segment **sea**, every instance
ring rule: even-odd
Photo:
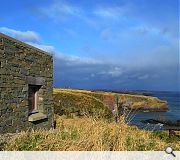
[[[149,130],[159,130],[163,129],[163,125],[161,124],[148,124],[142,123],[143,120],[152,119],[162,118],[165,119],[170,120],[176,122],[174,121],[180,120],[180,92],[159,91],[158,91],[155,91],[151,92],[147,92],[147,95],[157,97],[168,102],[168,106],[169,110],[165,112],[149,112],[151,111],[135,112],[129,113],[129,115],[127,117],[127,123],[131,125],[135,125],[141,128],[143,128]]]

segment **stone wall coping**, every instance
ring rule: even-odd
[[[47,115],[42,113],[37,113],[33,114],[28,117],[28,121],[31,122],[33,122],[45,119],[47,118]]]
[[[52,58],[52,53],[47,52],[35,47],[24,42],[11,37],[0,32],[0,37],[8,39],[14,42],[19,43],[26,46],[27,47],[31,49],[36,50],[47,55],[51,56]]]
[[[45,81],[46,80],[42,77],[37,77],[27,76],[26,79],[26,83],[30,85],[44,85]]]

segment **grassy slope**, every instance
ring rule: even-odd
[[[54,110],[56,114],[61,115],[66,114],[64,115],[71,116],[72,114],[72,113],[80,115],[89,115],[97,118],[101,118],[110,119],[113,117],[112,113],[103,103],[103,102],[93,96],[88,95],[80,93],[76,93],[67,91],[61,91],[54,95]]]
[[[72,150],[70,151],[76,150],[80,151],[84,150],[93,151],[112,150],[116,151],[121,150],[163,150],[167,146],[172,146],[176,150],[180,150],[180,143],[179,139],[169,139],[166,131],[149,131],[141,130],[136,127],[126,125],[122,116],[119,124],[112,122],[104,120],[105,119],[111,118],[112,114],[103,103],[104,98],[106,99],[110,96],[111,101],[116,94],[112,93],[104,92],[93,92],[84,90],[58,89],[54,89],[54,99],[55,111],[58,115],[56,115],[57,124],[57,128],[54,130],[52,129],[48,131],[46,130],[40,130],[28,132],[22,132],[13,138],[5,145],[4,150]],[[142,96],[134,95],[136,96],[130,95],[118,94],[121,98],[124,103],[128,100],[131,99],[135,104],[140,102],[147,103],[148,99],[157,105],[162,102],[154,98]],[[68,118],[64,116],[59,116],[63,113],[67,113],[68,117],[71,115],[71,112],[80,112],[80,114],[85,113],[91,117],[86,117],[80,118],[73,116],[75,118]]]
[[[122,119],[119,125],[113,122],[109,123],[103,120],[96,120],[92,118],[76,118],[70,119],[63,116],[57,116],[57,129],[47,131],[43,130],[28,132],[22,132],[18,135],[11,139],[9,143],[5,146],[4,150],[44,150],[67,151],[84,151],[119,151],[126,150],[130,151],[135,150],[163,150],[167,146],[172,146],[176,150],[180,150],[180,141],[177,139],[172,139],[174,140],[168,138],[167,132],[163,131],[154,132],[150,131],[140,130],[138,128],[134,127],[127,126]]]
[[[109,92],[97,91],[96,92],[87,90],[71,89],[65,89],[55,88],[54,90],[54,94],[64,93],[69,94],[80,94],[85,96],[86,95],[93,97],[100,100],[101,102],[105,102],[105,99],[107,99],[107,97],[114,97],[114,100],[117,95],[120,99],[121,103],[122,103],[132,109],[152,109],[150,110],[157,109],[167,109],[167,102],[159,99],[155,97],[139,95],[123,94],[113,93]],[[115,100],[114,101],[115,103]]]

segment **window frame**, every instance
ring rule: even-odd
[[[37,113],[38,111],[38,92],[41,87],[40,85],[28,85],[28,100],[29,114]]]

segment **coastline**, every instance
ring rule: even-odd
[[[115,93],[117,92],[112,91],[92,90],[77,89],[65,88],[54,88],[53,93],[54,91],[54,95],[59,95],[59,98],[66,96],[71,96],[71,98],[76,98],[79,96],[87,97],[92,99],[100,101],[102,103],[108,108],[112,111],[113,111],[115,106],[117,105],[122,108],[124,108],[135,111],[142,111],[160,112],[164,112],[168,111],[168,102],[164,100],[162,100],[156,97],[152,96],[147,96],[140,94],[133,92],[133,94]],[[67,101],[69,100],[70,102],[70,99],[66,99]],[[94,103],[92,100],[91,103]],[[81,99],[82,101],[83,103],[83,99]]]

